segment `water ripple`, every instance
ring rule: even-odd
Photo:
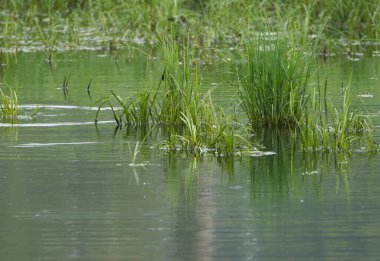
[[[96,144],[100,142],[63,142],[61,143],[28,143],[16,145],[10,147],[27,148],[43,147],[50,146],[69,145],[81,145]]]
[[[94,121],[90,121],[92,122],[65,122],[45,123],[0,123],[0,127],[52,127],[69,126],[88,125],[93,125],[95,124]],[[104,124],[113,123],[116,121],[98,121],[97,124]]]

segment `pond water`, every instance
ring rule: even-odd
[[[353,153],[350,158],[336,160],[339,156],[304,155],[293,153],[287,146],[286,137],[274,132],[262,136],[268,151],[276,151],[275,155],[247,158],[219,158],[208,156],[201,158],[152,148],[164,135],[161,129],[152,132],[132,165],[132,151],[145,134],[143,130],[122,129],[117,132],[110,113],[102,112],[99,124],[95,126],[96,101],[113,90],[123,96],[141,90],[146,84],[147,60],[136,53],[130,60],[127,52],[120,53],[118,64],[114,60],[114,55],[107,52],[56,53],[51,68],[46,61],[44,53],[23,53],[3,57],[2,88],[9,84],[18,89],[19,102],[22,106],[22,114],[30,114],[38,103],[40,111],[35,119],[21,118],[16,125],[2,124],[0,128],[0,260],[377,260],[380,255],[380,192],[379,157]],[[321,64],[321,79],[329,78],[329,96],[336,100],[340,98],[340,85],[351,77],[354,92],[362,95],[375,126],[376,139],[378,143],[380,80],[380,57],[365,58],[355,61],[340,57],[328,60],[327,64]],[[216,102],[227,106],[234,101],[236,90],[229,84],[228,67],[224,66],[204,75],[203,86],[216,88],[213,94]],[[69,94],[65,101],[62,89],[63,79],[69,77]],[[90,97],[85,89],[92,78]]]

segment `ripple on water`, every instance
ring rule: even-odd
[[[16,145],[10,147],[26,148],[43,147],[52,146],[69,145],[84,145],[93,144],[97,144],[100,142],[58,142],[54,143],[28,143]]]
[[[92,122],[63,122],[43,123],[0,123],[0,127],[52,127],[69,126],[88,125],[93,125],[95,124],[94,121],[90,121]],[[105,124],[114,123],[114,121],[98,121],[97,124]]]

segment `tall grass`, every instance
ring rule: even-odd
[[[345,86],[342,85],[342,105],[337,107],[327,100],[325,95],[327,87],[327,82],[326,80],[324,94],[321,94],[320,88],[313,92],[309,106],[305,108],[303,117],[298,123],[298,127],[295,132],[300,138],[303,150],[308,151],[341,152],[345,153],[353,151],[378,152],[379,146],[374,142],[373,133],[373,128],[372,123],[369,117],[365,115],[364,111],[359,109],[358,102],[352,105],[352,98],[350,92],[350,83]]]
[[[17,50],[31,47],[30,43],[40,43],[39,48],[47,48],[48,51],[61,48],[80,48],[84,46],[101,47],[110,49],[129,44],[132,39],[153,40],[159,31],[168,31],[173,24],[185,24],[191,35],[202,35],[200,46],[209,48],[225,43],[234,43],[239,41],[242,35],[252,35],[269,25],[276,30],[282,29],[285,25],[288,31],[304,43],[308,42],[310,36],[316,33],[329,16],[324,32],[325,41],[320,44],[329,51],[342,51],[341,41],[346,45],[348,41],[377,41],[380,30],[380,7],[377,0],[360,1],[328,0],[324,1],[310,0],[281,1],[237,0],[232,1],[218,0],[199,1],[193,0],[150,0],[142,1],[134,0],[122,1],[100,0],[65,1],[61,0],[51,1],[42,1],[0,0],[0,17],[3,22],[0,25],[0,45],[8,50]]]
[[[186,41],[184,46],[180,46],[173,35],[171,38],[160,34],[158,41],[158,46],[161,52],[161,58],[163,62],[164,71],[162,77],[162,81],[157,88],[161,95],[160,103],[160,107],[164,113],[159,116],[159,121],[164,122],[173,123],[177,124],[182,122],[182,113],[188,113],[193,120],[196,120],[195,116],[200,104],[200,94],[198,72],[198,67],[197,63],[193,64],[195,60],[193,53],[188,41]]]
[[[107,106],[111,108],[115,120],[118,125],[139,126],[161,126],[170,130],[169,136],[162,144],[162,148],[184,150],[199,153],[214,153],[219,155],[232,154],[238,151],[248,151],[253,148],[252,143],[246,127],[237,123],[233,114],[225,113],[222,108],[217,108],[213,102],[211,96],[212,88],[205,92],[201,92],[198,60],[194,56],[194,51],[190,46],[188,40],[179,42],[174,35],[168,36],[160,35],[157,42],[160,52],[160,62],[159,71],[163,73],[155,88],[151,87],[139,93],[123,99],[113,91],[111,96],[103,99],[100,105],[96,118],[98,118],[101,107]]]
[[[308,100],[308,83],[311,73],[311,58],[306,56],[301,50],[291,48],[286,37],[278,34],[259,34],[256,38],[245,40],[244,56],[239,58],[237,68],[237,72],[239,80],[239,97],[241,101],[241,106],[247,115],[252,126],[258,125],[269,126],[292,126],[301,118],[303,109]]]

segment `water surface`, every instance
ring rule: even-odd
[[[144,131],[126,128],[116,131],[109,111],[102,112],[99,125],[94,124],[97,101],[112,90],[124,96],[142,89],[146,83],[146,58],[137,54],[130,61],[126,52],[120,54],[118,64],[114,60],[114,54],[105,52],[56,53],[52,67],[48,66],[43,53],[26,53],[8,56],[3,67],[2,82],[18,86],[19,100],[25,115],[31,113],[35,105],[40,105],[40,112],[34,120],[23,117],[16,125],[0,124],[0,260],[7,260],[376,260],[380,254],[379,246],[380,232],[380,195],[379,156],[371,156],[355,153],[349,158],[337,160],[339,156],[301,155],[290,150],[283,135],[270,134],[262,136],[267,149],[277,154],[263,157],[219,158],[211,156],[197,157],[180,153],[169,153],[152,147],[166,136],[160,128],[151,133],[134,162],[131,152],[145,135]],[[326,75],[334,88],[328,89],[331,99],[339,100],[341,82],[347,82],[350,76],[356,94],[372,94],[369,98],[363,98],[376,126],[380,125],[378,118],[380,93],[378,80],[380,60],[375,56],[354,62],[344,58],[331,60],[321,66],[321,79]],[[226,106],[234,101],[236,90],[229,84],[228,65],[203,76],[204,88],[215,87],[215,101]],[[65,101],[62,89],[63,79],[69,75],[69,96]],[[85,89],[92,78],[91,99]]]

